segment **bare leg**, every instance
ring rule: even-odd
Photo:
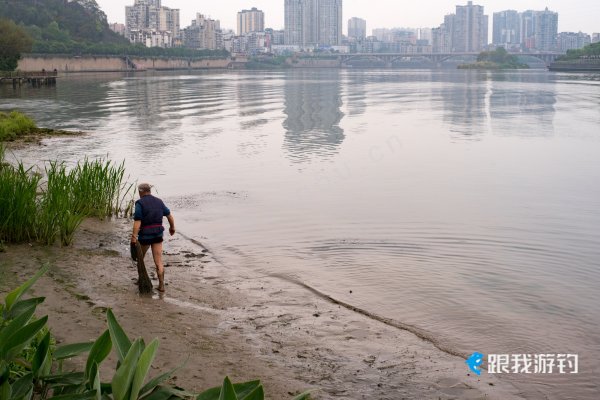
[[[152,253],[155,264],[158,277],[159,281],[159,285],[158,289],[161,293],[165,291],[164,278],[164,269],[162,260],[162,256],[163,244],[161,243],[152,244]]]
[[[150,245],[141,245],[143,257],[144,255],[144,258],[147,252],[150,247]]]

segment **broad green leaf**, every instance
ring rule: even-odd
[[[45,297],[36,297],[38,298],[33,298],[16,302],[13,306],[9,312],[6,312],[4,318],[8,320],[14,318],[23,312],[31,307],[34,307],[34,309],[45,300]]]
[[[4,383],[0,385],[0,399],[10,399],[12,394],[12,391],[10,383],[7,381],[4,382]]]
[[[171,377],[171,375],[184,365],[182,363],[182,365],[175,368],[154,378],[147,383],[140,391],[140,393],[142,396],[153,390],[159,385]],[[218,396],[218,391],[217,394]]]
[[[65,373],[43,376],[39,379],[45,382],[56,386],[81,385],[84,381],[85,377],[83,372],[68,372],[70,373]]]
[[[32,361],[32,372],[37,379],[40,375],[46,375],[47,366],[48,362],[52,362],[49,356],[50,338],[50,334],[48,331],[40,342],[37,348]]]
[[[27,309],[21,314],[14,319],[7,325],[0,330],[0,358],[8,349],[4,347],[10,336],[23,327],[30,321],[35,311],[35,306],[32,306]]]
[[[219,400],[239,400],[235,392],[235,390],[232,383],[229,378],[230,377],[225,377],[221,390],[219,397]]]
[[[49,400],[92,400],[96,399],[96,392],[94,391],[85,391],[87,392],[80,393],[68,394],[60,395],[49,398]]]
[[[112,384],[113,396],[115,400],[124,400],[128,398],[130,393],[131,385],[142,349],[142,343],[140,339],[137,339],[132,345],[123,362],[117,370],[112,379]]]
[[[15,332],[2,344],[3,354],[9,359],[20,352],[37,334],[46,324],[48,317],[46,316],[27,325]]]
[[[291,400],[309,400],[311,396],[311,393],[315,391],[314,390],[310,390],[308,391],[301,393],[303,394],[298,395]]]
[[[74,357],[83,353],[89,352],[94,344],[94,342],[88,342],[86,343],[80,343],[70,344],[58,347],[54,352],[53,356],[56,360],[60,360]]]
[[[7,362],[6,362],[2,360],[0,362],[0,385],[2,385],[6,380],[7,382],[10,376],[10,371]]]
[[[33,390],[33,373],[28,373],[20,378],[12,384],[12,392],[11,397],[15,399],[29,397]]]
[[[243,400],[244,398],[258,387],[260,386],[260,381],[258,380],[239,383],[233,383],[233,389],[235,393],[239,400]],[[218,387],[211,388],[199,394],[196,400],[209,400],[218,399],[221,392],[221,386],[216,386]]]
[[[255,380],[253,381],[245,382],[243,383],[233,384],[234,389],[237,396],[240,400],[244,400],[246,396],[254,391],[260,386],[261,386],[260,380]]]
[[[257,388],[260,384],[260,380],[255,380],[242,383],[234,384],[233,385],[236,394],[240,400],[241,400],[250,393]],[[221,391],[221,387],[214,387],[203,392],[197,396],[196,400],[214,400],[218,399]]]
[[[112,340],[115,345],[116,351],[118,356],[119,362],[123,362],[123,361],[129,350],[132,344],[130,340],[122,328],[118,323],[111,309],[107,310],[107,318],[108,326]]]
[[[246,396],[242,397],[238,395],[239,400],[264,400],[264,390],[262,386],[263,385],[260,385],[248,394]]]
[[[88,379],[86,382],[86,386],[88,390],[93,390],[94,388],[94,381],[99,372],[98,364],[94,362],[91,367],[89,372]]]
[[[199,394],[196,398],[196,400],[218,400],[221,391],[221,387],[215,387],[208,389]]]
[[[173,392],[172,388],[168,387],[158,387],[157,389],[150,394],[142,398],[142,400],[166,400],[170,399],[174,396],[176,396]]]
[[[96,394],[96,400],[101,400],[102,398],[102,392],[99,371],[96,366],[96,372],[93,385],[93,389],[95,390]]]
[[[132,384],[131,391],[130,400],[135,400],[137,399],[143,384],[154,359],[159,343],[157,339],[154,339],[144,350],[140,356],[135,372]]]
[[[30,279],[26,282],[17,288],[12,291],[6,296],[5,301],[6,308],[5,309],[6,312],[10,311],[12,307],[15,303],[41,276],[47,272],[49,268],[49,264],[46,264]]]
[[[109,331],[107,329],[94,343],[90,350],[86,364],[85,373],[85,377],[88,378],[90,377],[90,371],[92,367],[93,363],[100,365],[103,360],[108,356],[112,348],[112,344]]]

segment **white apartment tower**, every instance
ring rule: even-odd
[[[263,32],[265,28],[264,12],[254,7],[249,10],[243,10],[237,13],[237,34],[240,36],[253,32]]]

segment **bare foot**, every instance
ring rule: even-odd
[[[156,289],[160,292],[163,293],[165,292],[165,288],[160,286]]]

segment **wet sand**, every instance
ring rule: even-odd
[[[130,337],[160,338],[159,354],[154,364],[156,374],[187,362],[175,375],[173,382],[194,392],[219,385],[226,374],[236,381],[261,378],[269,399],[284,399],[308,389],[316,389],[313,397],[318,399],[520,399],[517,389],[509,383],[488,375],[480,377],[468,373],[464,359],[441,351],[432,344],[405,330],[374,320],[317,295],[288,277],[264,276],[242,265],[225,265],[199,242],[177,235],[165,242],[167,294],[143,298],[138,295],[135,283],[137,272],[128,256],[128,240],[131,222],[126,220],[103,222],[88,220],[82,225],[72,248],[46,247],[31,245],[7,246],[5,253],[0,253],[0,292],[2,296],[16,284],[27,279],[44,263],[51,263],[50,272],[34,286],[33,294],[47,297],[38,314],[49,313],[51,329],[60,342],[70,343],[95,339],[106,328],[105,311],[111,307]],[[153,265],[149,254],[145,265]],[[111,379],[106,369],[103,380]],[[151,273],[156,288],[157,282]]]

